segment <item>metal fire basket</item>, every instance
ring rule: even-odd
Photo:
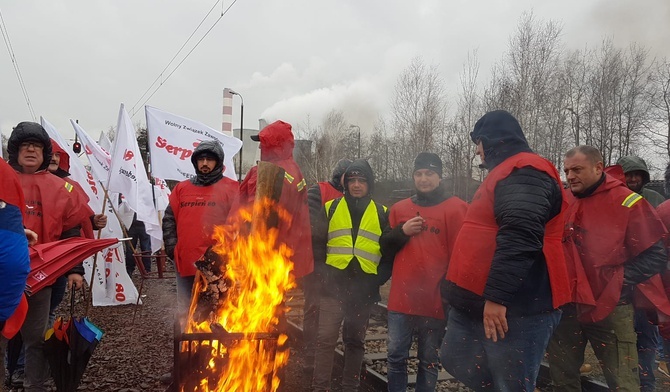
[[[230,333],[222,329],[211,332],[185,333],[184,329],[179,320],[175,320],[174,327],[174,360],[173,381],[178,391],[187,390],[196,390],[198,381],[209,377],[217,380],[220,374],[207,374],[206,369],[209,362],[213,359],[224,369],[227,362],[226,347],[231,347],[236,341],[247,340],[255,341],[257,350],[268,351],[273,362],[277,351],[279,332],[259,333]],[[272,384],[272,374],[269,374],[267,384],[270,388]]]

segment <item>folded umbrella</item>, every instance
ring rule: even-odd
[[[74,308],[74,292],[71,296],[70,319],[64,323],[61,317],[57,319],[53,328],[47,331],[44,348],[45,354],[49,362],[51,374],[58,392],[76,392],[93,352],[103,335],[101,330],[85,317],[79,318],[73,316]]]
[[[44,352],[49,364],[51,374],[58,391],[64,391],[68,384],[68,379],[69,367],[68,363],[69,351],[69,343],[68,334],[71,327],[71,322],[64,323],[60,316],[55,320],[53,328],[47,330],[44,348]]]
[[[70,382],[74,387],[73,392],[77,388],[80,383],[88,363],[99,341],[97,331],[101,332],[96,326],[94,331],[89,327],[90,321],[87,323],[86,317],[78,320],[74,319],[74,327],[70,336],[70,364]]]
[[[102,250],[119,242],[117,238],[105,239],[91,239],[79,237],[73,237],[73,238],[36,245],[30,248],[31,269],[26,284],[26,290],[29,295],[37,292],[43,288],[49,286],[59,277],[84,260],[97,252]]]

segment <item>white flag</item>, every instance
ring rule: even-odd
[[[243,145],[240,140],[224,134],[199,122],[163,111],[153,107],[145,106],[152,171],[152,175],[165,179],[182,180],[195,177],[195,170],[190,159],[194,149],[203,140],[215,140],[220,143],[224,151],[224,175],[237,181],[233,159]]]
[[[162,243],[162,231],[154,205],[152,193],[152,186],[148,179],[141,156],[139,147],[137,143],[135,130],[130,117],[125,110],[125,106],[121,104],[118,119],[117,132],[113,148],[108,190],[122,193],[129,207],[137,213],[137,219],[144,222],[146,230],[152,241],[152,251],[160,250]]]
[[[93,306],[102,306],[128,304],[136,303],[138,293],[125,268],[125,259],[121,259],[119,263],[111,264],[106,262],[108,254],[123,254],[123,248],[120,243],[102,251],[97,257],[95,274],[92,270],[93,264],[93,257],[84,260],[85,278],[92,287]],[[94,178],[92,174],[85,169],[84,165],[74,153],[71,155],[69,171],[71,175],[65,180],[77,182],[82,187],[89,198],[89,205],[95,213],[101,213],[104,195],[99,183]],[[108,218],[106,227],[101,230],[101,238],[122,238],[123,234],[119,222],[107,202],[105,214]],[[71,148],[52,124],[41,116],[41,124],[53,140],[62,148],[67,151],[72,151]],[[117,294],[123,291],[123,295]]]
[[[155,177],[154,178],[154,189],[156,201],[156,209],[160,212],[164,212],[169,204],[169,197],[171,192],[165,180]]]
[[[98,143],[103,149],[107,151],[111,151],[112,147],[112,143],[109,138],[105,132],[101,132],[99,137],[98,139]]]
[[[111,164],[111,157],[109,152],[100,147],[74,120],[70,119],[72,125],[82,144],[82,146],[90,162],[92,171],[95,177],[101,180],[109,178],[109,172]]]

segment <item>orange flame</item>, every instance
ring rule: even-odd
[[[198,294],[203,288],[201,282],[197,279],[186,332],[212,332],[211,324],[218,324],[230,333],[243,333],[246,339],[223,342],[201,342],[211,344],[211,358],[206,373],[218,375],[217,381],[205,376],[196,387],[189,386],[191,392],[238,391],[242,392],[277,391],[280,381],[276,372],[288,362],[289,351],[286,346],[287,336],[279,333],[277,339],[255,339],[253,335],[261,333],[275,333],[281,318],[288,309],[284,303],[284,295],[296,285],[292,274],[293,266],[291,259],[294,252],[278,240],[278,230],[265,224],[273,221],[278,222],[290,219],[289,214],[277,206],[269,199],[257,200],[250,209],[240,209],[235,222],[215,227],[213,238],[217,241],[213,249],[225,262],[225,279],[232,283],[222,307],[210,315],[210,320],[198,323],[192,317]]]

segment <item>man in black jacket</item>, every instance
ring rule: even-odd
[[[374,173],[366,160],[359,159],[351,163],[344,175],[345,196],[326,203],[314,233],[317,237],[315,252],[315,264],[322,264],[323,288],[321,299],[312,391],[317,392],[329,391],[333,364],[333,352],[337,344],[340,327],[343,322],[344,365],[342,379],[342,392],[358,392],[361,367],[365,350],[365,335],[372,304],[380,300],[379,286],[387,281],[391,275],[392,263],[384,254],[379,242],[382,233],[389,230],[387,208],[371,199],[371,195],[374,185]]]
[[[471,138],[477,145],[477,152],[489,173],[475,194],[455,243],[445,285],[446,293],[451,308],[441,354],[442,363],[448,372],[472,389],[492,389],[500,391],[533,391],[545,347],[560,318],[560,312],[556,308],[569,300],[569,287],[561,243],[563,229],[562,190],[559,174],[553,164],[531,152],[519,123],[509,112],[499,110],[487,113],[475,125]]]
[[[325,264],[315,264],[313,272],[303,277],[302,282],[304,297],[303,315],[304,313],[303,327],[304,333],[303,338],[305,351],[304,358],[304,372],[306,377],[311,377],[314,366],[315,345],[317,337],[319,308],[322,282],[320,270]],[[336,164],[330,180],[317,183],[308,189],[307,194],[311,225],[313,229],[318,225],[317,221],[321,216],[325,203],[343,196],[342,176],[347,168],[352,162],[348,159],[340,159]],[[320,245],[314,242],[316,237],[312,236],[313,250]]]

